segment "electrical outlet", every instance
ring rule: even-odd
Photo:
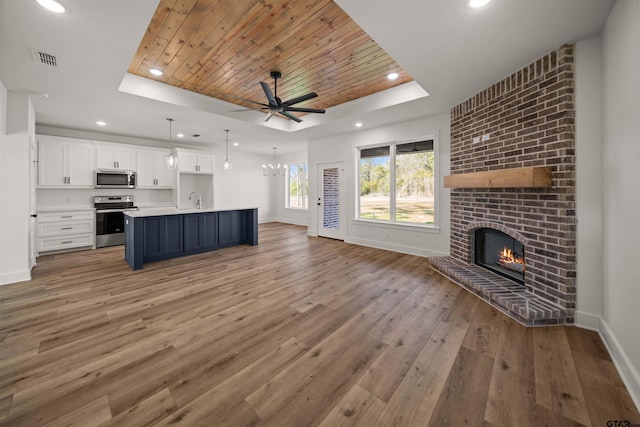
[[[386,231],[385,237],[388,238],[390,238],[390,231]]]
[[[484,142],[489,140],[490,136],[490,134],[485,134],[483,135],[482,136],[482,141]]]
[[[71,202],[71,198],[70,197],[66,197],[65,199],[65,203],[68,204],[72,203]]]
[[[478,136],[479,137],[474,137],[473,139],[473,143],[475,144],[480,142],[480,137]]]

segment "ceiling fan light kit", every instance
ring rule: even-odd
[[[268,103],[262,103],[252,100],[233,96],[233,98],[239,99],[260,106],[257,110],[267,111],[267,114],[264,121],[267,122],[276,114],[277,114],[299,123],[303,121],[292,113],[294,112],[309,113],[317,113],[324,114],[327,110],[314,108],[294,107],[293,105],[309,100],[318,96],[317,92],[311,92],[306,94],[283,102],[277,95],[277,82],[282,76],[279,71],[271,71],[270,75],[274,80],[274,91],[272,92],[269,86],[266,82],[259,82],[266,96]]]

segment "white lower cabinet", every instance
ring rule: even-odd
[[[38,212],[36,233],[37,239],[37,250],[39,256],[42,252],[54,251],[62,251],[86,247],[91,248],[95,246],[95,215],[94,210],[76,210],[72,211]]]

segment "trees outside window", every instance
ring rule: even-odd
[[[359,150],[359,184],[360,188],[359,207],[359,218],[364,219],[399,223],[408,223],[428,225],[434,225],[434,201],[435,197],[434,178],[435,173],[434,166],[433,140],[425,140],[406,143],[391,144],[378,147],[363,149]]]
[[[293,163],[288,165],[288,170],[286,182],[286,208],[303,209],[308,209],[308,169],[306,163]]]

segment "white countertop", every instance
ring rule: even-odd
[[[125,215],[133,218],[140,217],[160,216],[173,215],[211,212],[232,211],[253,209],[257,209],[257,207],[244,207],[222,208],[202,208],[178,209],[175,207],[163,207],[161,208],[145,208],[134,211],[126,211]]]

